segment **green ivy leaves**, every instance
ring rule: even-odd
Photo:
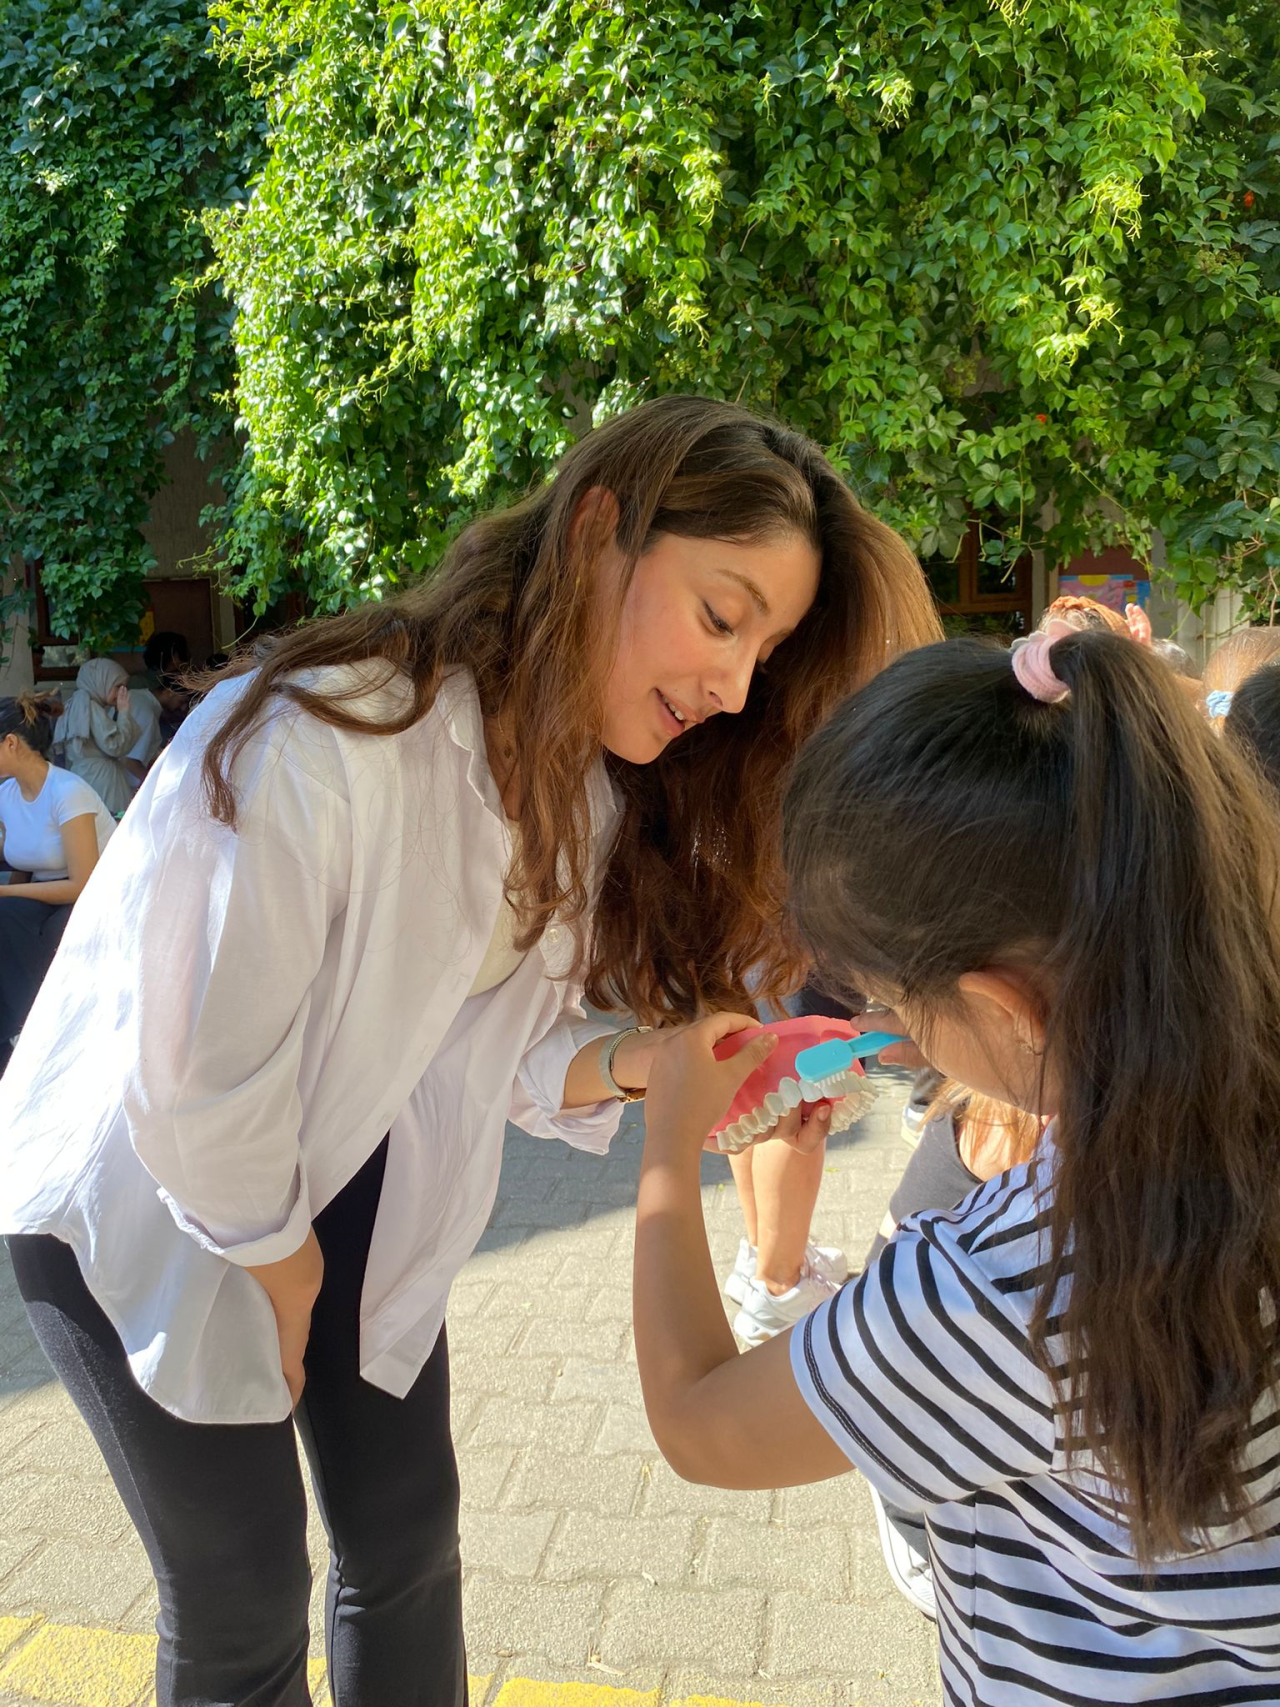
[[[163,449],[180,429],[191,429],[206,454],[230,434],[231,415],[218,396],[231,385],[230,310],[220,290],[197,285],[210,255],[198,212],[241,196],[257,143],[259,114],[234,66],[219,67],[207,53],[209,28],[204,6],[192,0],[9,0],[0,12],[0,107],[8,116],[6,172],[0,177],[0,554],[41,561],[55,625],[98,646],[135,637],[142,580],[155,561],[140,531],[163,475]]]
[[[183,0],[45,5],[12,0],[0,49],[23,172],[0,197],[3,488],[71,611],[104,610],[142,571],[137,498],[154,479],[158,439],[188,418],[210,436],[225,419],[227,326],[234,336],[239,459],[230,471],[222,551],[239,591],[263,610],[289,590],[331,610],[430,567],[469,514],[522,493],[587,425],[660,390],[696,389],[776,411],[823,442],[869,502],[928,555],[953,555],[975,509],[1004,560],[1035,544],[1060,561],[1084,546],[1165,533],[1171,575],[1193,601],[1232,581],[1268,610],[1280,567],[1274,427],[1280,391],[1280,24],[1270,0],[1241,0],[1231,13],[1207,0],[820,0],[714,8],[695,0],[654,0],[644,8],[559,0],[226,0],[211,9],[218,66],[206,56],[200,9]],[[239,173],[254,144],[254,111],[263,115],[265,150],[246,196]]]
[[[259,70],[274,59],[270,151],[250,205],[212,227],[223,276],[239,302],[240,401],[249,441],[234,536],[246,587],[266,597],[291,561],[323,607],[375,591],[431,561],[467,514],[521,492],[590,421],[660,389],[695,388],[774,409],[824,442],[874,505],[929,554],[953,554],[973,509],[996,514],[1010,555],[1034,542],[1059,559],[1087,544],[1164,529],[1182,589],[1195,599],[1269,561],[1276,470],[1267,447],[1276,398],[1277,342],[1275,16],[1257,0],[1230,17],[1164,0],[856,3],[720,8],[662,0],[641,10],[576,3],[230,0],[219,8],[224,55]]]

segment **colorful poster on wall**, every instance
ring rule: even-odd
[[[1090,598],[1122,614],[1127,605],[1137,603],[1145,608],[1150,598],[1150,581],[1133,574],[1086,574],[1064,574],[1059,577],[1058,595]]]

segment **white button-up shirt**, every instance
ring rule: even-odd
[[[300,1247],[312,1221],[390,1133],[387,1165],[362,1296],[360,1360],[364,1378],[398,1396],[409,1390],[438,1337],[450,1283],[482,1233],[496,1191],[505,1121],[600,1152],[618,1128],[617,1102],[562,1113],[566,1068],[579,1049],[609,1028],[584,1016],[572,967],[573,930],[554,924],[506,981],[477,996],[468,995],[493,933],[511,848],[470,674],[453,671],[427,716],[400,735],[350,734],[279,702],[234,765],[240,819],[234,831],[212,820],[202,798],[201,755],[241,682],[222,683],[197,707],[147,778],[80,898],[0,1087],[0,1231],[50,1233],[72,1244],[89,1288],[120,1334],[136,1379],[166,1410],[195,1422],[274,1422],[290,1414],[270,1300],[245,1266],[275,1262]],[[332,669],[316,673],[324,688],[364,684],[353,710],[386,714],[404,689]],[[597,872],[617,823],[603,765],[589,778]]]

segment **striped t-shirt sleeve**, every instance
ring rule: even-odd
[[[833,1439],[890,1503],[912,1512],[967,1497],[982,1488],[1047,1472],[1054,1462],[1055,1433],[1050,1384],[1031,1356],[1025,1325],[955,1237],[959,1226],[946,1215],[930,1214],[906,1222],[872,1267],[807,1318],[791,1334],[791,1362],[802,1396]]]

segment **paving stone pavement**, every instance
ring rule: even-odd
[[[932,1629],[897,1596],[883,1570],[868,1493],[856,1474],[801,1489],[737,1493],[680,1483],[660,1459],[643,1414],[629,1322],[632,1215],[643,1129],[637,1104],[604,1160],[510,1132],[497,1203],[480,1247],[455,1284],[449,1312],[454,1422],[462,1480],[465,1607],[470,1671],[492,1679],[486,1701],[510,1678],[660,1692],[663,1703],[694,1695],[781,1707],[930,1707],[939,1701]],[[38,1613],[58,1623],[140,1634],[152,1631],[156,1601],[144,1555],[90,1439],[31,1337],[0,1242],[0,1619]],[[860,1261],[908,1154],[897,1133],[906,1077],[882,1071],[880,1102],[853,1132],[831,1140],[814,1232]],[[704,1157],[703,1200],[713,1254],[722,1272],[732,1264],[742,1227],[726,1162]],[[312,1511],[315,1654],[320,1655],[323,1536]]]

